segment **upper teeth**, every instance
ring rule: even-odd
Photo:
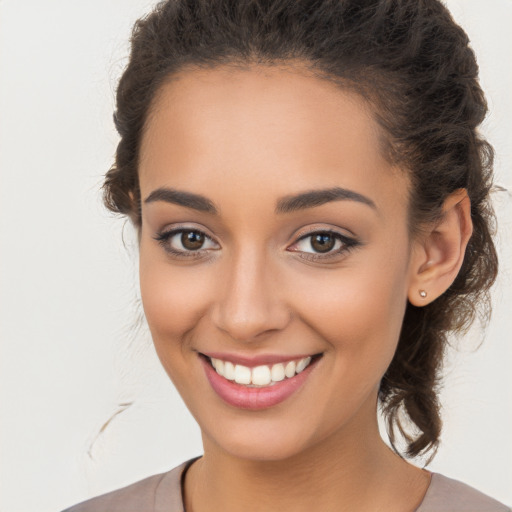
[[[264,365],[251,368],[240,364],[235,365],[228,361],[224,361],[219,359],[211,358],[211,362],[218,374],[229,380],[235,381],[237,383],[246,385],[263,386],[267,386],[291,377],[303,371],[311,362],[311,357],[306,357],[296,361],[290,361],[286,363],[278,363],[271,366]]]

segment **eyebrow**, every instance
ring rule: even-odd
[[[367,197],[354,191],[338,187],[308,191],[293,195],[284,197],[278,200],[275,212],[278,214],[288,213],[296,211],[320,206],[327,203],[335,201],[346,200],[355,201],[366,205],[376,210],[377,209],[375,203]],[[170,188],[162,187],[151,192],[144,202],[149,203],[159,201],[175,204],[215,215],[218,214],[218,210],[212,201],[204,196],[197,194],[178,190]]]
[[[201,195],[169,188],[159,188],[150,193],[150,195],[145,199],[145,203],[149,203],[159,201],[175,204],[200,211],[216,215],[218,211],[214,204],[207,198]]]
[[[320,206],[327,203],[335,201],[346,200],[355,201],[366,205],[377,210],[375,203],[369,198],[354,191],[338,187],[333,188],[307,191],[299,194],[285,197],[279,200],[276,207],[276,213],[287,213],[299,210]]]

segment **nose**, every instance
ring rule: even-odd
[[[289,323],[291,315],[283,298],[285,290],[279,289],[276,278],[276,271],[264,255],[258,253],[256,248],[240,250],[230,262],[226,261],[226,268],[222,270],[222,275],[219,279],[222,283],[214,305],[212,315],[213,321],[219,329],[236,341],[247,342],[261,340],[263,335],[281,330]]]

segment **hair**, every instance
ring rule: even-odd
[[[424,307],[407,306],[396,353],[380,384],[379,402],[393,447],[397,453],[395,431],[407,442],[404,455],[411,457],[437,450],[441,428],[438,396],[443,355],[451,333],[464,333],[476,317],[487,320],[490,310],[489,290],[497,275],[497,257],[492,238],[495,228],[495,219],[489,196],[492,186],[493,149],[477,131],[487,112],[486,100],[478,82],[478,67],[466,33],[456,24],[443,4],[436,0],[169,0],[160,3],[145,17],[137,21],[132,32],[130,59],[118,85],[114,121],[121,138],[117,148],[115,163],[107,173],[104,185],[104,202],[111,211],[127,215],[139,230],[141,224],[138,161],[142,135],[155,95],[163,83],[187,68],[215,67],[221,65],[271,65],[302,62],[318,76],[359,94],[370,103],[383,132],[385,157],[410,175],[409,220],[411,233],[416,233],[423,226],[441,219],[443,203],[449,194],[460,188],[466,189],[470,199],[473,230],[459,275],[445,293]]]

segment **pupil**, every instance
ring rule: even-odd
[[[204,243],[204,235],[198,232],[192,231],[183,231],[181,238],[182,245],[187,249],[192,250],[196,250],[201,248]]]
[[[334,247],[335,241],[334,237],[331,234],[325,233],[321,234],[314,235],[311,241],[311,245],[314,250],[318,252],[324,253],[330,251]]]

